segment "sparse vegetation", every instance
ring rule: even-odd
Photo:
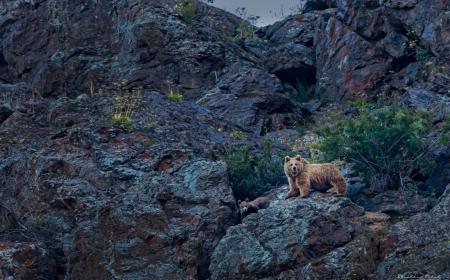
[[[136,110],[142,98],[142,88],[138,87],[131,90],[121,90],[124,83],[122,85],[118,84],[115,85],[115,91],[118,91],[119,96],[115,98],[114,108],[114,113],[111,118],[111,123],[115,126],[127,131],[134,130],[135,126],[133,122],[132,117]]]
[[[231,137],[236,140],[244,140],[246,139],[246,135],[243,131],[233,130],[232,131],[230,134]]]
[[[259,155],[254,155],[249,148],[243,148],[234,150],[228,155],[224,159],[227,164],[229,177],[233,190],[236,199],[255,198],[262,195],[271,188],[281,185],[286,181],[283,169],[283,162],[282,157],[272,155],[269,141],[265,141],[263,153]]]
[[[407,37],[410,38],[409,42],[407,46],[409,50],[415,54],[415,59],[418,61],[423,61],[427,59],[428,57],[432,56],[432,52],[430,48],[426,46],[421,45],[420,42],[421,41],[414,31],[411,30],[407,32]]]
[[[238,29],[237,30],[237,34],[233,39],[234,42],[238,42],[242,40],[249,39],[251,39],[255,37],[255,29],[254,27],[259,19],[259,16],[249,15],[248,14],[247,9],[243,7],[241,8],[236,8],[235,13],[243,19],[240,24]]]
[[[181,0],[174,6],[174,10],[181,15],[183,19],[187,22],[191,22],[194,18],[196,14],[196,7],[192,0]]]
[[[177,90],[172,90],[172,88],[169,92],[169,94],[167,96],[170,101],[174,102],[179,103],[183,101],[183,95]]]
[[[321,145],[321,150],[324,154],[325,160],[341,159],[354,164],[355,171],[361,172],[367,181],[373,186],[396,188],[405,184],[405,179],[418,172],[425,174],[434,166],[434,162],[428,158],[426,136],[431,127],[431,122],[427,113],[419,111],[414,114],[405,109],[390,107],[378,108],[374,110],[368,110],[367,105],[360,104],[358,115],[350,118],[339,118],[335,126],[324,126],[319,132],[324,139]]]
[[[157,140],[155,138],[151,138],[149,139],[145,142],[145,146],[149,148],[153,146],[157,143]]]
[[[242,41],[240,40],[250,39],[254,38],[254,27],[249,23],[243,20],[242,20],[237,31],[239,33],[234,37],[234,41],[237,42]]]
[[[133,130],[135,127],[135,126],[131,117],[124,115],[118,114],[114,114],[111,119],[112,124],[115,126],[127,131]]]

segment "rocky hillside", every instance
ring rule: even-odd
[[[308,0],[303,11],[267,27],[256,29],[240,18],[199,2],[193,2],[193,15],[176,8],[177,1],[144,0],[3,0],[0,6],[0,279],[397,279],[402,276],[450,278],[450,148],[442,144],[432,148],[437,165],[428,177],[420,178],[421,189],[436,195],[428,196],[396,189],[376,194],[348,169],[349,198],[338,198],[328,193],[313,193],[309,198],[284,200],[287,186],[275,188],[268,194],[270,207],[242,219],[222,157],[235,147],[249,146],[256,151],[261,150],[265,139],[273,140],[273,149],[294,152],[288,142],[303,139],[298,127],[312,127],[328,122],[332,113],[352,113],[351,102],[357,100],[380,100],[430,112],[434,126],[430,138],[436,137],[450,111],[450,0]]]

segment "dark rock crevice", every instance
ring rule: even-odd
[[[412,63],[417,62],[416,55],[414,54],[408,54],[410,55],[406,55],[396,58],[394,58],[391,64],[392,70],[395,72],[399,72],[403,69],[407,67],[408,65]]]
[[[313,67],[304,65],[304,67],[285,69],[278,71],[274,73],[283,83],[287,83],[297,89],[299,83],[304,84],[307,88],[315,84],[316,84],[316,69]]]

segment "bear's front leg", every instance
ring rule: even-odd
[[[298,196],[298,189],[296,188],[294,180],[290,177],[288,177],[288,178],[290,189],[286,197],[284,198],[287,199],[291,197]]]
[[[297,178],[296,182],[295,182],[297,186],[300,191],[300,197],[303,198],[307,197],[309,193],[310,189],[310,182],[308,178],[306,177],[299,177],[301,178]]]

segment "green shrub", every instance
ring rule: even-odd
[[[192,21],[196,14],[196,8],[192,0],[181,0],[174,6],[174,10],[182,16],[185,21],[190,22]]]
[[[183,96],[180,92],[176,90],[176,91],[171,90],[167,96],[169,100],[173,102],[177,102],[178,103],[183,101]]]
[[[231,137],[236,140],[244,140],[246,139],[246,135],[243,131],[233,130],[232,130],[230,134]]]
[[[246,198],[255,198],[263,194],[271,188],[286,183],[283,167],[283,161],[281,157],[276,156],[272,156],[269,142],[265,142],[263,154],[253,155],[249,148],[243,148],[234,150],[228,155],[224,159],[227,164],[229,177],[235,197],[242,200]]]
[[[417,171],[423,174],[434,166],[434,161],[427,159],[427,150],[426,135],[430,131],[432,123],[425,112],[412,113],[405,109],[390,107],[368,110],[366,105],[361,105],[359,114],[355,117],[338,119],[335,126],[326,126],[318,132],[324,139],[321,145],[321,150],[326,160],[340,159],[354,164],[355,171],[361,172],[367,181],[373,186],[395,188],[403,185],[404,180]]]
[[[111,122],[113,125],[118,127],[126,131],[134,130],[135,126],[132,120],[129,116],[121,114],[114,114],[111,118]]]

